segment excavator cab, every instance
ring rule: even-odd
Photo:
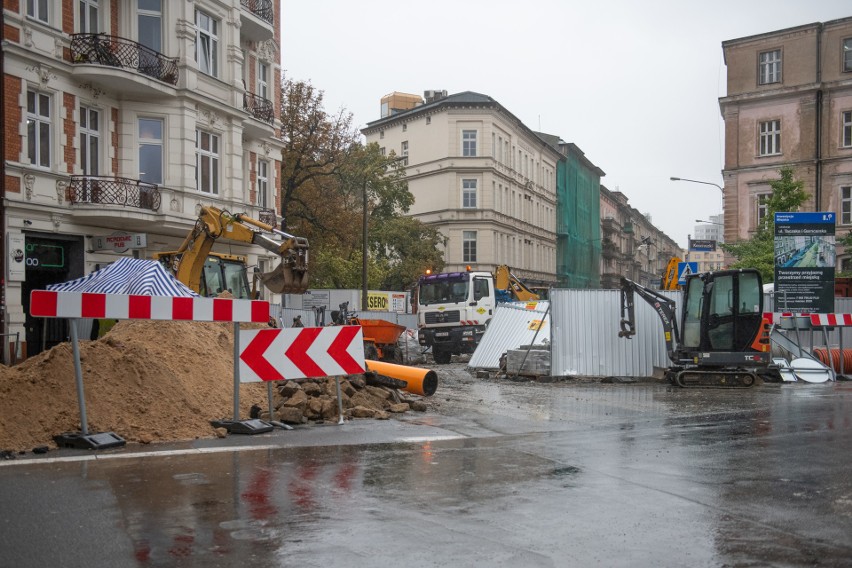
[[[729,351],[740,352],[752,349],[752,345],[762,326],[762,281],[758,271],[732,270],[691,275],[687,280],[684,294],[685,298],[681,329],[683,333],[681,350],[689,354],[700,351],[719,352]]]

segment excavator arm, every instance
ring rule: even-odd
[[[494,270],[495,289],[509,292],[517,301],[537,301],[540,299],[539,295],[529,289],[522,281],[512,274],[511,269],[506,265],[500,265]]]
[[[621,278],[621,316],[619,337],[630,338],[636,334],[635,323],[635,310],[634,299],[637,294],[654,308],[662,323],[667,352],[670,360],[676,362],[675,350],[680,343],[680,337],[676,319],[676,302],[629,279]]]
[[[303,293],[308,287],[308,243],[306,239],[294,236],[240,213],[235,214],[210,206],[203,206],[193,229],[186,237],[174,256],[179,259],[175,269],[177,279],[194,290],[199,291],[204,264],[215,242],[221,238],[232,241],[257,245],[277,255],[281,261],[277,268],[270,272],[260,275],[261,282],[274,293]],[[272,237],[280,237],[281,241]]]

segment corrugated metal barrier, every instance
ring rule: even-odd
[[[548,344],[551,340],[550,319],[549,313],[545,313],[549,302],[539,301],[534,309],[525,309],[523,304],[504,304],[497,307],[485,333],[470,360],[469,367],[481,369],[498,369],[501,356],[508,350],[531,344],[540,345]]]
[[[640,377],[651,376],[655,367],[666,367],[670,364],[666,351],[662,325],[658,316],[651,306],[638,297],[635,302],[636,334],[631,339],[619,338],[621,314],[620,290],[592,290],[552,289],[551,293],[552,311],[552,350],[551,371],[554,376],[623,376]],[[681,291],[660,293],[679,302]]]

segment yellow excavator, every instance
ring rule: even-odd
[[[679,278],[678,269],[679,263],[684,262],[678,257],[671,257],[668,263],[661,280],[661,284],[660,288],[663,290],[677,290],[682,289],[678,283]]]
[[[529,288],[518,278],[512,272],[508,265],[498,265],[494,272],[494,286],[498,296],[498,301],[536,301],[540,300],[540,296]]]
[[[211,252],[214,243],[219,239],[257,245],[278,255],[281,261],[274,270],[257,276],[261,283],[273,293],[304,293],[308,287],[308,244],[307,239],[289,234],[274,227],[240,213],[233,213],[211,206],[203,206],[193,228],[176,251],[156,253],[153,257],[170,269],[177,279],[203,296],[214,296],[227,291],[237,298],[256,298],[256,279],[250,292],[248,285],[246,258],[240,255],[231,255]]]

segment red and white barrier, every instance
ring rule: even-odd
[[[265,301],[217,298],[127,295],[77,292],[63,292],[40,290],[33,290],[30,299],[30,312],[33,317],[62,318],[135,319],[267,323],[269,319],[269,303]]]
[[[365,372],[365,361],[362,330],[361,326],[336,326],[278,329],[242,330],[239,337],[239,356],[240,382],[272,381],[341,375],[359,374]]]
[[[820,314],[784,312],[782,313],[764,313],[763,316],[769,323],[780,323],[782,318],[805,318],[809,319],[812,326],[819,327],[829,326],[832,327],[839,327],[852,326],[852,314],[846,313]]]

